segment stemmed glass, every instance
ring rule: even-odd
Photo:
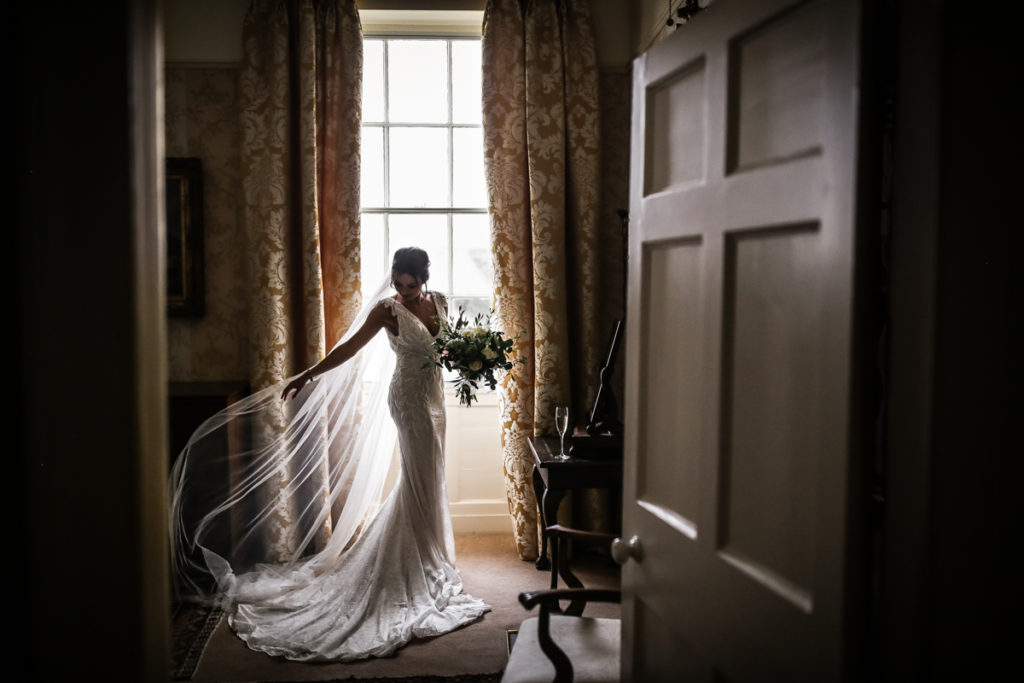
[[[560,460],[568,460],[569,456],[565,453],[564,446],[564,439],[569,423],[569,410],[568,406],[557,406],[555,410],[555,420],[556,428],[560,436],[560,454],[556,457]]]

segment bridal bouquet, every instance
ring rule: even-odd
[[[465,316],[464,309],[460,307],[457,319],[453,322],[447,319],[441,319],[441,330],[433,343],[437,366],[457,373],[457,378],[452,380],[461,405],[469,406],[477,399],[476,392],[481,382],[491,389],[496,387],[498,376],[513,367],[514,362],[511,357],[514,352],[514,339],[506,337],[502,332],[490,329],[490,316],[477,315],[471,325]]]

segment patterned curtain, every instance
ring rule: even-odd
[[[354,0],[254,0],[244,23],[241,83],[242,170],[250,291],[252,349],[250,379],[255,392],[316,363],[346,330],[360,308],[359,150],[362,64],[362,35]]]
[[[483,102],[486,167],[491,214],[492,246],[495,270],[495,314],[507,333],[521,333],[520,348],[526,361],[501,388],[502,443],[506,489],[520,558],[535,559],[538,553],[537,507],[532,485],[532,460],[526,439],[530,435],[554,435],[554,406],[568,403],[577,424],[583,422],[597,388],[600,364],[610,329],[607,290],[617,286],[601,275],[601,264],[609,244],[622,245],[618,234],[608,243],[600,222],[600,134],[597,61],[588,0],[489,0],[485,9],[483,41]]]
[[[251,324],[250,383],[254,392],[272,385],[319,361],[346,331],[360,309],[359,139],[361,110],[362,36],[355,0],[253,0],[244,23],[241,80],[242,177]],[[289,532],[299,511],[290,506],[295,496],[277,496],[267,491],[274,504],[274,537],[264,539],[271,552],[284,559],[295,550],[298,541]],[[285,428],[288,406],[282,405],[277,414],[268,414],[246,436],[255,448]],[[327,499],[330,463],[325,462],[319,476],[302,476],[305,495]],[[289,477],[283,466],[269,487],[285,488]],[[332,531],[329,517],[317,541],[324,544]]]

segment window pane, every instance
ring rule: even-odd
[[[363,45],[362,117],[363,122],[384,122],[384,49],[382,40],[364,40]]]
[[[487,214],[453,215],[453,291],[460,295],[488,297],[493,289],[489,224],[489,218]]]
[[[383,128],[377,127],[362,127],[360,158],[360,178],[361,206],[366,207],[384,207],[384,159]]]
[[[482,107],[481,84],[482,75],[481,58],[481,42],[477,40],[452,40],[453,119],[457,123],[473,123],[478,124],[482,122]]]
[[[387,273],[390,262],[386,253],[384,218],[382,214],[365,214],[361,214],[361,288],[364,299],[370,295],[383,279]]]
[[[454,171],[453,206],[465,208],[482,208],[488,205],[485,179],[482,128],[454,128],[453,133],[453,153]]]
[[[451,299],[449,306],[451,317],[457,317],[460,305],[464,311],[463,316],[472,324],[478,314],[482,316],[482,320],[486,322],[491,312],[491,301],[489,296],[485,297],[472,297],[456,296]],[[489,321],[492,329],[497,329],[499,321],[495,317]]]
[[[447,88],[447,57],[445,40],[389,40],[388,44],[389,118],[390,122],[443,123],[448,121]]]
[[[449,180],[447,138],[447,130],[443,128],[402,128],[390,128],[390,206],[407,208],[436,207],[448,206],[449,196]]]
[[[449,253],[447,219],[446,215],[426,214],[391,214],[389,218],[390,258],[398,248],[409,246],[419,247],[427,251],[431,262],[429,288],[446,293],[452,291],[449,275]]]

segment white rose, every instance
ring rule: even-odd
[[[473,371],[479,371],[483,366],[482,362],[478,361],[474,361],[469,365],[469,369]]]
[[[493,359],[497,357],[497,353],[490,347],[485,347],[482,351],[483,356],[488,359]]]

